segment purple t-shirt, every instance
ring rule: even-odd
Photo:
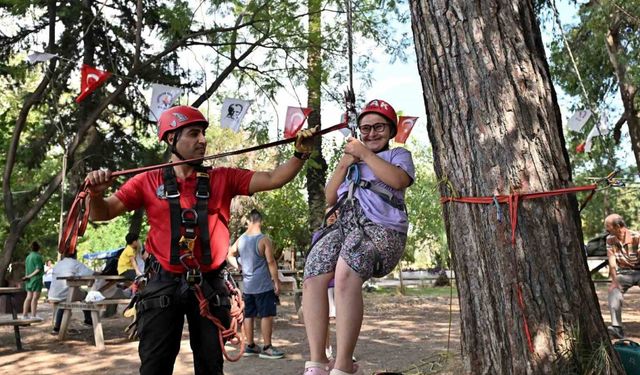
[[[354,192],[354,196],[358,199],[363,210],[368,219],[375,223],[383,226],[406,234],[408,230],[408,219],[405,211],[398,209],[387,203],[376,193],[369,189],[357,188]],[[413,182],[415,178],[415,170],[411,154],[408,150],[399,147],[378,153],[377,156],[390,163],[402,169],[406,172]],[[383,183],[363,161],[357,164],[360,171],[360,179],[368,181],[381,187],[389,191],[399,200],[404,202],[404,190],[397,190]],[[348,184],[345,180],[338,188],[338,197],[348,192]]]

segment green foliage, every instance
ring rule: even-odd
[[[607,33],[617,24],[623,50],[618,57],[627,70],[627,77],[630,82],[640,82],[640,60],[637,52],[640,47],[640,20],[637,16],[640,10],[640,1],[636,0],[621,2],[608,0],[604,1],[583,3],[578,5],[578,23],[571,25],[563,25],[567,40],[573,54],[587,94],[585,98],[561,35],[557,32],[551,45],[550,65],[554,82],[570,95],[577,99],[570,110],[589,108],[598,111],[585,126],[582,132],[577,133],[569,131],[566,135],[567,145],[573,168],[575,185],[589,184],[617,169],[623,170],[617,175],[628,185],[623,188],[609,188],[599,190],[583,211],[581,215],[585,241],[603,231],[603,220],[609,214],[614,212],[622,215],[626,220],[629,227],[633,228],[639,224],[638,212],[640,206],[635,198],[637,166],[629,167],[631,153],[623,149],[630,148],[628,138],[622,137],[622,142],[616,146],[611,136],[595,138],[592,150],[589,154],[580,154],[575,152],[576,146],[585,140],[587,133],[602,116],[608,116],[608,126],[612,126],[620,112],[619,88],[617,79],[607,51],[606,43]],[[635,95],[636,109],[640,104],[640,97]],[[586,194],[580,194],[579,200],[586,198]],[[549,13],[546,17],[555,22]]]
[[[448,249],[442,216],[442,208],[439,199],[438,182],[432,167],[431,153],[430,148],[423,147],[411,141],[411,146],[416,172],[415,182],[407,190],[406,199],[410,225],[404,260],[410,262],[414,262],[417,267],[437,266],[448,267]]]

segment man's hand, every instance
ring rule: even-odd
[[[95,170],[89,173],[85,179],[88,183],[89,190],[92,195],[101,195],[112,184],[114,179],[111,177],[112,171],[108,170]]]
[[[29,277],[25,276],[20,279],[23,281],[27,281],[31,278]]]
[[[610,294],[614,289],[621,289],[619,284],[618,283],[616,279],[612,280],[610,284],[608,290]]]
[[[274,283],[274,293],[277,295],[275,296],[279,296],[280,292],[280,281],[278,280],[277,279]]]
[[[298,132],[296,136],[295,148],[297,152],[304,153],[310,153],[313,149],[313,143],[312,139],[319,129],[319,125],[315,127],[310,129],[303,129]]]

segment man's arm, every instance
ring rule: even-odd
[[[137,259],[137,252],[134,252],[133,257],[130,258],[130,261],[133,268],[137,276],[144,274],[141,272],[138,266]]]
[[[233,245],[229,247],[228,251],[227,260],[228,265],[229,265],[233,268],[239,270],[240,268],[237,261],[236,257],[238,253],[238,243],[239,239],[235,241]]]
[[[249,195],[258,192],[272,190],[283,186],[294,178],[302,168],[304,164],[304,160],[299,159],[294,156],[285,163],[278,166],[271,171],[265,172],[258,172],[254,173],[251,179],[249,187]]]
[[[93,221],[104,221],[109,220],[126,212],[126,208],[122,202],[116,197],[112,195],[106,198],[104,196],[104,192],[113,182],[113,178],[111,178],[111,171],[107,170],[96,170],[91,172],[87,175],[86,180],[88,182],[90,195],[90,219]]]
[[[252,177],[249,187],[249,194],[251,194],[262,191],[272,190],[281,187],[293,179],[302,168],[304,164],[304,160],[294,156],[284,163],[278,166],[270,172],[256,172]],[[309,129],[303,129],[298,132],[295,144],[296,152],[309,154],[313,149],[313,143],[312,138],[318,130],[319,126]]]
[[[280,283],[277,266],[273,253],[273,246],[271,240],[266,236],[260,240],[259,247],[263,248],[264,254],[265,258],[267,261],[269,269],[274,285],[274,291],[276,295],[279,295],[280,289]]]
[[[609,291],[610,291],[614,289],[620,289],[620,287],[618,283],[616,278],[617,276],[617,262],[616,260],[615,251],[608,256],[609,270],[609,275],[611,279],[611,282],[609,287]]]

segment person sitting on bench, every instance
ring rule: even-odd
[[[59,280],[58,277],[79,276],[89,276],[95,274],[92,270],[77,260],[75,253],[67,255],[62,259],[53,267],[51,288],[48,293],[48,299],[53,302],[60,302],[66,300],[70,289],[65,280]],[[63,309],[58,309],[55,318],[54,328],[51,333],[58,334],[60,329],[64,311]],[[84,325],[92,325],[91,311],[83,310],[84,316]],[[77,296],[73,296],[72,301],[78,301],[84,299],[86,292],[82,291]]]
[[[639,249],[640,237],[640,233],[628,229],[622,217],[617,214],[613,214],[606,217],[605,222],[605,228],[609,234],[606,241],[607,245],[607,255],[609,259],[609,269],[611,281],[608,291],[608,303],[611,315],[611,326],[608,327],[608,332],[613,338],[624,339],[624,333],[622,325],[622,307],[624,299],[623,295],[631,287],[635,285],[640,286],[640,254]]]
[[[137,255],[140,248],[139,236],[135,233],[128,233],[125,238],[127,243],[126,247],[120,255],[118,261],[118,275],[122,276],[132,281],[138,276],[143,273],[139,268],[137,260]]]

